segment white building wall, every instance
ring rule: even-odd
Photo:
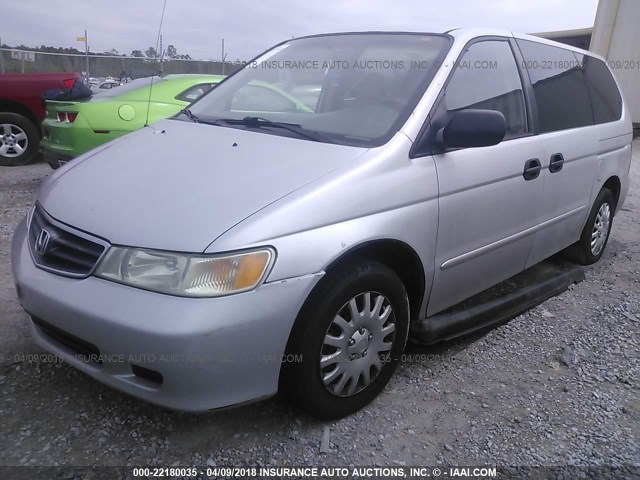
[[[627,104],[631,111],[634,123],[640,124],[640,0],[600,0],[596,16],[590,50],[606,58],[621,87]]]

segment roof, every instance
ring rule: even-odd
[[[531,33],[531,35],[538,37],[551,39],[561,37],[574,37],[581,36],[592,35],[594,30],[593,26],[588,28],[576,29],[571,30],[553,31],[547,32]]]

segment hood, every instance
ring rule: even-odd
[[[363,153],[365,149],[310,141],[258,132],[172,120],[166,120],[116,140],[68,164],[45,181],[38,192],[38,201],[51,216],[74,227],[106,239],[113,244],[200,253],[217,237],[249,216],[273,202],[345,164]]]

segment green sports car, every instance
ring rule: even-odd
[[[222,80],[225,76],[181,74],[153,78],[153,89],[150,78],[139,79],[95,95],[89,99],[78,101],[46,101],[47,115],[43,123],[43,137],[41,146],[45,160],[55,169],[75,157],[106,142],[143,127],[148,122],[149,124],[174,115],[192,103]],[[251,113],[293,111],[304,113],[312,113],[315,103],[298,99],[277,86],[263,81],[253,81],[238,90],[232,99],[231,110]]]
[[[180,74],[153,78],[153,85],[151,89],[151,78],[141,78],[81,101],[46,101],[47,115],[43,123],[43,137],[41,145],[45,159],[54,169],[73,158],[106,142],[143,127],[147,122],[152,123],[174,115],[219,83],[225,77],[217,75]]]

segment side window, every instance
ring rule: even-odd
[[[544,133],[585,126],[593,124],[593,115],[589,93],[582,66],[581,59],[571,51],[562,48],[524,40],[516,40],[523,56],[525,65],[529,73],[535,96],[539,121],[540,133]]]
[[[193,102],[213,88],[215,84],[206,83],[193,86],[176,96],[176,99],[188,102]]]
[[[508,41],[488,40],[472,44],[466,51],[460,59],[445,91],[445,101],[448,118],[455,112],[466,109],[486,109],[500,111],[505,116],[507,127],[506,138],[522,135],[528,131],[525,102],[522,85],[516,62]]]
[[[619,90],[611,73],[603,61],[593,57],[585,56],[584,65],[584,73],[585,73],[593,108],[594,122],[598,124],[612,122],[620,119],[622,114],[622,99]]]

